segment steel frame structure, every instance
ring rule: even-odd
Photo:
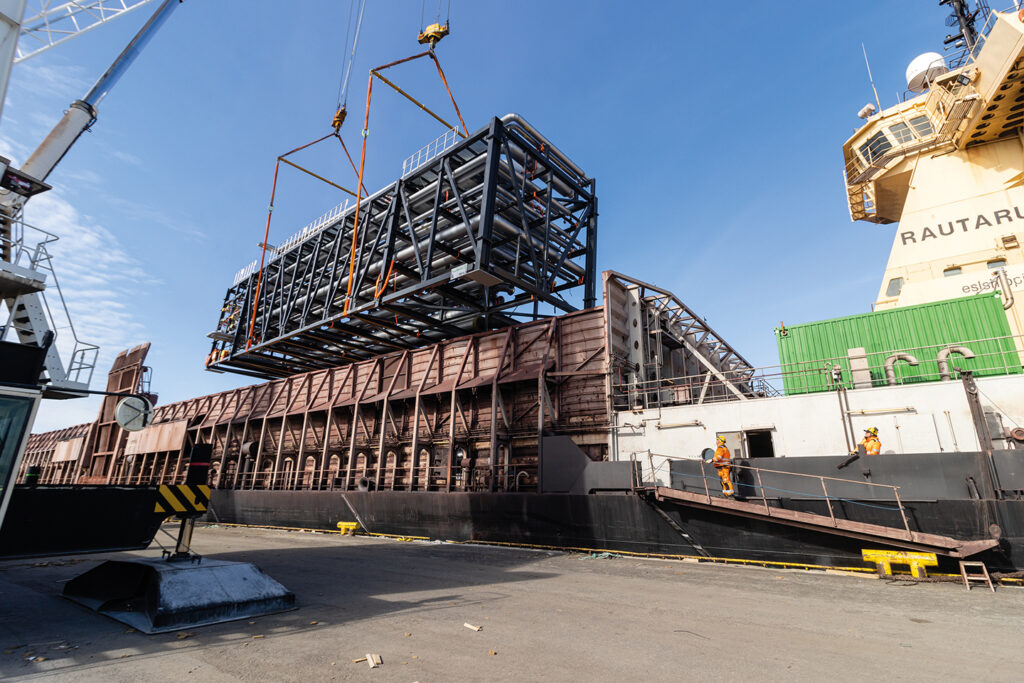
[[[348,490],[363,488],[418,491],[537,491],[541,485],[542,436],[568,434],[594,461],[607,459],[611,419],[605,394],[606,363],[603,309],[595,308],[444,341],[419,349],[391,353],[329,369],[319,370],[156,407],[153,425],[130,436],[108,422],[105,408],[96,423],[55,434],[34,435],[27,451],[29,463],[44,467],[41,483],[64,481],[138,485],[184,482],[190,448],[199,443],[212,445],[210,484],[218,488]],[[85,434],[90,453],[78,458],[73,471],[52,465],[56,440]],[[110,386],[135,381],[136,375],[124,376],[133,367],[121,363],[111,371]]]
[[[696,313],[670,291],[613,271],[605,271],[603,278],[604,299],[607,313],[610,356],[609,394],[612,398],[614,409],[653,408],[664,404],[703,403],[707,400],[746,400],[765,396],[755,379],[755,368]],[[676,386],[666,386],[671,377],[685,377],[690,381]]]
[[[20,37],[26,39],[17,48],[14,64],[26,60],[46,50],[100,26],[120,16],[142,7],[153,0],[39,0],[30,4],[20,29]]]
[[[212,445],[210,485],[221,488],[349,491],[364,488],[415,491],[543,491],[544,437],[567,436],[594,461],[609,460],[618,450],[614,413],[645,407],[627,399],[631,395],[650,406],[706,402],[714,392],[720,401],[754,398],[747,362],[671,292],[611,271],[604,272],[604,306],[446,340],[157,407],[152,425],[128,436],[116,427],[105,404],[97,421],[73,433],[86,435],[81,455],[71,467],[54,459],[55,442],[70,437],[68,432],[32,436],[25,462],[43,466],[41,483],[80,482],[138,485],[182,483],[194,444]],[[137,386],[144,392],[143,347],[122,353],[111,372],[108,387],[115,391]],[[659,384],[629,393],[628,373],[652,376],[701,369],[699,380],[667,391]]]
[[[512,113],[490,124],[361,202],[357,243],[352,247],[356,207],[298,243],[226,292],[207,367],[267,378],[282,377],[415,348],[465,334],[547,317],[539,305],[548,304],[559,314],[577,310],[564,294],[582,285],[585,309],[596,303],[597,184],[523,119]]]

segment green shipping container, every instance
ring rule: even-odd
[[[865,348],[873,386],[887,386],[884,364],[893,353],[904,352],[912,355],[920,362],[916,367],[901,361],[894,364],[897,385],[940,380],[937,354],[948,345],[964,345],[976,354],[974,359],[966,359],[957,354],[949,355],[949,366],[972,370],[977,377],[1021,373],[1020,361],[999,294],[992,293],[783,327],[775,329],[785,392],[789,395],[832,390],[831,369],[835,364],[842,368],[843,385],[853,389],[848,349]]]

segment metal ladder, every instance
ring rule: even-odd
[[[969,591],[972,587],[971,582],[986,584],[992,592],[996,592],[990,576],[984,563],[972,561],[970,562],[960,561],[959,565],[964,584]]]

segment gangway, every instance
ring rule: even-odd
[[[899,493],[898,486],[773,470],[734,464],[733,469],[753,471],[762,494],[757,502],[713,495],[707,483],[711,477],[704,476],[704,465],[701,461],[703,492],[682,490],[668,486],[654,485],[637,485],[634,490],[657,501],[719,512],[725,514],[790,526],[912,550],[930,552],[955,558],[967,558],[998,546],[998,539],[966,540],[911,530]],[[828,481],[838,485],[861,485],[891,489],[896,503],[893,510],[900,513],[902,528],[845,519],[836,516],[832,501],[838,499],[828,495]],[[770,505],[760,481],[762,472],[778,475],[789,475],[819,480],[823,493],[822,497],[828,504],[829,515],[820,514]]]

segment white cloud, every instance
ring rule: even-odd
[[[145,329],[132,317],[128,303],[138,289],[155,283],[139,261],[126,250],[109,230],[79,213],[56,189],[33,198],[26,208],[26,220],[30,224],[61,237],[48,248],[53,257],[54,268],[78,335],[81,339],[101,345],[105,351],[100,355],[109,361],[119,351],[139,342]],[[54,290],[48,298],[52,310],[59,303]]]
[[[98,188],[106,182],[105,178],[95,171],[88,169],[83,169],[70,171],[66,168],[62,170],[64,179],[71,182],[66,183],[67,185],[80,186],[88,186],[91,188]]]
[[[104,204],[109,207],[116,207],[124,217],[131,221],[164,227],[197,242],[203,242],[206,238],[206,233],[189,219],[179,215],[169,215],[164,211],[124,198],[103,193]]]
[[[34,197],[26,206],[25,219],[28,224],[59,236],[59,240],[46,246],[53,258],[53,266],[77,336],[82,341],[100,346],[91,384],[92,389],[105,387],[107,373],[117,353],[147,339],[146,329],[134,314],[132,302],[140,291],[157,283],[137,259],[102,222],[82,213],[57,189]],[[15,67],[5,108],[4,135],[0,136],[0,153],[19,167],[30,155],[37,141],[42,140],[70,102],[82,95],[90,84],[84,69],[75,65],[54,66],[31,61]],[[41,405],[34,431],[39,432],[95,420],[101,397],[90,397],[85,399],[47,400]],[[73,340],[58,292],[48,275],[45,297],[54,318],[62,360],[67,365]],[[102,187],[102,177],[95,171],[86,169],[68,174],[75,187]],[[139,160],[128,152],[110,150],[109,154],[125,164],[138,165]],[[13,114],[23,122],[17,131]]]
[[[83,96],[90,84],[86,76],[86,71],[83,67],[72,65],[55,66],[32,61],[26,61],[16,66],[12,73],[12,83],[16,85],[18,93],[24,92],[37,97],[46,98],[74,99]]]
[[[28,158],[32,150],[24,145],[14,141],[6,137],[0,137],[0,155],[8,158],[15,167],[20,167],[22,161]]]
[[[139,289],[158,284],[109,230],[80,213],[55,190],[33,198],[26,208],[26,219],[29,224],[60,236],[59,240],[47,246],[77,336],[83,341],[101,346],[93,376],[92,388],[103,388],[108,371],[117,353],[142,342],[147,337],[145,327],[133,316],[131,301]],[[41,407],[34,431],[38,432],[95,420],[99,402],[90,398],[58,401],[45,401]],[[72,342],[57,290],[50,282],[45,296],[55,319],[62,360],[67,364]]]
[[[112,156],[128,164],[135,166],[142,166],[142,160],[135,155],[121,150],[114,150],[111,152]]]

